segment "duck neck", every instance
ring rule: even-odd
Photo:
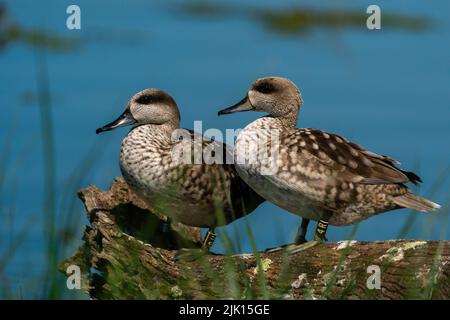
[[[173,134],[174,130],[179,129],[179,123],[177,122],[165,122],[167,123],[159,124],[145,124],[141,126],[143,126],[151,132],[158,134],[160,136],[166,137],[169,141],[172,137],[172,132]]]
[[[288,129],[293,129],[296,127],[298,116],[298,110],[293,110],[281,116],[272,116],[280,126],[281,128]]]

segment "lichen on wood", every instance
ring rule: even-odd
[[[60,270],[64,273],[69,265],[78,265],[82,272],[81,287],[94,299],[321,299],[448,299],[450,295],[450,241],[427,241],[397,240],[378,242],[365,242],[357,241],[321,244],[305,251],[290,255],[285,251],[251,253],[232,256],[210,254],[178,255],[180,248],[199,248],[201,239],[200,229],[173,223],[168,233],[162,231],[166,217],[157,214],[133,193],[122,178],[117,178],[109,190],[104,192],[93,185],[80,191],[79,196],[84,204],[90,225],[85,227],[82,245],[75,254],[60,265]],[[369,289],[367,283],[372,273],[368,272],[370,265],[379,267],[381,289]]]

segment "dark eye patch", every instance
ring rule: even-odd
[[[154,99],[153,100],[153,96],[148,94],[144,94],[144,95],[139,96],[135,101],[140,104],[142,104],[147,105],[152,103]]]
[[[139,104],[143,105],[158,104],[174,106],[176,107],[176,104],[172,97],[165,93],[166,92],[159,91],[156,91],[152,92],[147,92],[137,97],[134,101]]]
[[[276,89],[274,85],[270,83],[266,82],[261,82],[263,83],[259,83],[255,88],[255,90],[261,93],[268,94],[273,92],[277,90]]]

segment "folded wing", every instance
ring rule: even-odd
[[[303,153],[305,155],[314,157],[317,162],[330,169],[334,177],[338,180],[364,184],[380,184],[403,183],[411,182],[416,184],[422,180],[414,173],[401,170],[395,166],[396,160],[386,156],[379,155],[369,151],[354,143],[353,143],[338,135],[329,133],[316,129],[297,129],[286,137],[289,149],[293,149]]]

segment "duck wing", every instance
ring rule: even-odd
[[[305,128],[303,129],[297,129],[287,134],[283,140],[291,157],[293,150],[295,158],[313,158],[315,163],[320,164],[328,170],[337,180],[365,184],[381,184],[404,183],[411,182],[415,184],[423,181],[415,174],[411,172],[401,170],[394,165],[399,162],[389,157],[377,154],[367,150],[356,144],[338,135],[315,129]]]
[[[246,184],[238,174],[233,163],[233,159],[234,148],[224,143],[213,140],[191,130],[185,129],[190,136],[191,146],[191,163],[179,166],[178,178],[186,184],[181,184],[184,189],[183,195],[193,201],[203,201],[208,202],[212,207],[218,201],[224,205],[225,216],[226,220],[231,221],[255,210],[265,200]],[[218,163],[214,160],[221,160]],[[196,152],[201,154],[194,155]]]

